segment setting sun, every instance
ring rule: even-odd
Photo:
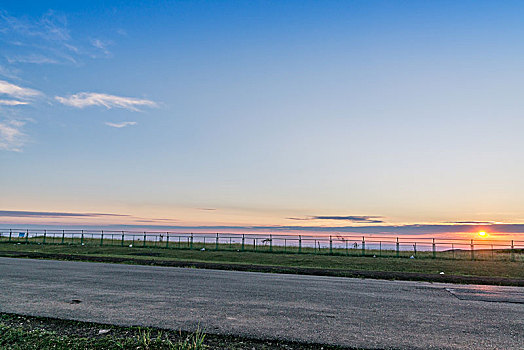
[[[481,231],[477,233],[479,234],[478,235],[481,237],[487,237],[487,233],[485,231]]]

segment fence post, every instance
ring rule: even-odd
[[[122,231],[121,241],[121,245],[123,248],[124,244],[124,231]]]
[[[103,241],[104,231],[102,229],[101,233],[100,244],[100,246],[103,246]]]
[[[415,257],[417,253],[417,249],[416,246],[417,248],[416,244],[417,244],[415,241],[414,246],[414,255]]]
[[[143,247],[147,246],[146,245],[146,232],[144,232],[143,239]]]
[[[194,249],[193,248],[193,233],[191,233],[190,240],[190,250]]]
[[[169,232],[166,232],[166,248],[170,247],[169,246]]]
[[[64,231],[62,233],[62,237],[61,244],[64,244],[65,234],[65,230],[61,230]]]
[[[396,241],[396,256],[398,259],[400,252],[399,239],[397,236]]]
[[[269,240],[270,244],[270,252],[274,251],[273,250],[272,245],[273,247],[272,242],[272,236],[270,233],[270,242]]]
[[[215,248],[216,252],[218,250],[219,238],[219,233],[216,233]]]
[[[46,242],[46,230],[44,230],[43,242],[44,246]]]
[[[241,251],[244,251],[245,247],[245,234],[242,234],[242,238]]]
[[[365,237],[363,235],[362,240],[361,255],[364,256],[365,254],[365,245],[366,245],[365,241]]]
[[[12,238],[12,229],[10,229],[9,234],[9,242],[11,242]]]
[[[381,258],[382,254],[382,243],[383,242],[379,241],[379,255]]]
[[[83,243],[84,239],[84,230],[81,230],[81,245],[85,244]]]
[[[435,238],[433,238],[432,241],[432,257],[435,258],[436,258],[436,249]]]
[[[29,234],[29,230],[26,230],[26,243],[28,243]]]
[[[471,251],[471,260],[474,260],[475,259],[474,254],[474,246],[473,239],[471,239],[470,247]]]
[[[329,249],[329,254],[331,255],[333,254],[332,243],[332,237],[330,234],[329,241],[330,244]]]
[[[350,255],[349,254],[348,241],[347,239],[344,239],[345,243],[346,252],[346,256]]]
[[[511,244],[511,261],[515,261],[514,246],[514,242],[512,239]]]
[[[301,253],[302,243],[302,239],[300,234],[299,237],[299,244],[298,253]]]

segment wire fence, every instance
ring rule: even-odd
[[[432,258],[468,260],[503,260],[524,262],[524,241],[514,240],[462,239],[444,238],[422,238],[362,236],[348,235],[315,236],[307,235],[258,234],[151,232],[92,230],[52,230],[0,229],[0,243],[54,245],[98,246],[103,247],[115,246],[133,248],[151,248],[253,252],[312,254],[360,256],[412,258]]]

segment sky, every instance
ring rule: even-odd
[[[524,79],[524,4],[519,1],[95,1],[14,1],[0,2],[0,224],[4,227],[60,225],[136,228],[344,232],[414,234],[457,232],[466,235],[478,229],[524,238],[524,156],[522,83]]]

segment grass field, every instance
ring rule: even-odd
[[[176,261],[209,262],[233,264],[275,266],[329,269],[405,272],[435,274],[442,272],[451,275],[498,277],[524,279],[524,265],[521,261],[471,260],[434,259],[426,257],[412,259],[406,258],[382,257],[369,257],[334,255],[293,254],[275,253],[201,250],[166,249],[165,248],[116,246],[76,245],[48,245],[1,243],[0,248],[0,255],[10,252],[36,252],[52,254],[68,254],[105,257],[126,257],[138,260],[169,260]]]
[[[36,232],[0,232],[0,243],[42,244],[51,245],[73,245],[98,247],[102,246],[146,248],[158,248],[192,250],[259,252],[289,254],[295,253],[319,255],[394,257],[399,258],[432,258],[462,260],[486,260],[517,261],[524,262],[524,247],[521,241],[515,241],[515,245],[509,243],[481,240],[474,241],[460,240],[449,241],[441,240],[418,242],[395,239],[391,237],[378,241],[374,238],[368,238],[364,244],[364,238],[348,240],[342,240],[336,237],[290,238],[285,238],[274,236],[270,239],[266,239],[241,235],[216,234],[208,236],[188,234],[172,236],[158,233],[142,234],[127,232],[67,232],[52,231],[48,232],[44,230]]]

